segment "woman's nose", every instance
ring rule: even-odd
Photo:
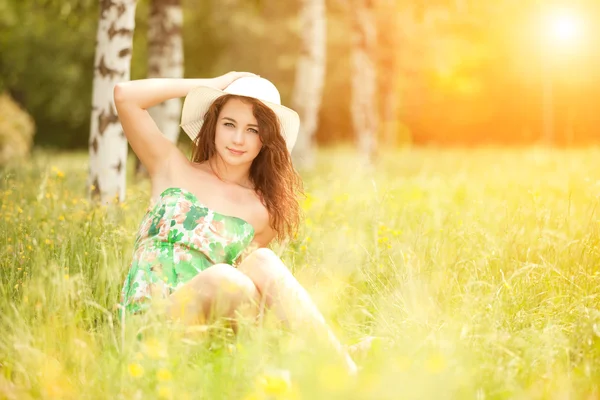
[[[237,144],[243,144],[244,140],[244,132],[240,129],[236,129],[234,134],[233,137],[233,142]]]

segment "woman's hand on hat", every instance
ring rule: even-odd
[[[240,72],[232,71],[218,77],[212,78],[212,86],[217,89],[222,90],[224,89],[237,79],[244,77],[257,77],[258,75],[248,72]]]

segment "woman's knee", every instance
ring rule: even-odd
[[[294,277],[278,256],[271,250],[267,248],[259,248],[249,255],[238,268],[251,279],[259,290],[263,291],[280,281]]]

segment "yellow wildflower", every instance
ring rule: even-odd
[[[168,369],[164,368],[160,368],[157,372],[156,375],[158,380],[162,382],[170,381],[172,379],[172,375],[170,371]]]
[[[142,366],[138,363],[130,363],[128,366],[128,371],[131,377],[137,378],[143,376],[144,372],[144,370]]]
[[[159,387],[158,385],[158,397],[162,399],[169,399],[173,398],[173,396],[171,388],[167,386],[160,385]]]
[[[274,371],[266,374],[258,378],[257,384],[262,390],[266,394],[272,396],[280,396],[286,394],[290,390],[291,386],[290,372],[286,370],[280,371]]]
[[[152,359],[164,358],[167,356],[167,352],[165,346],[155,338],[149,338],[144,342],[143,346],[145,354]]]
[[[441,372],[445,370],[447,365],[446,360],[442,354],[434,354],[427,360],[426,365],[426,369],[430,372],[436,374]]]

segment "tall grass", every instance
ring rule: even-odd
[[[301,201],[307,217],[295,240],[274,248],[309,292],[343,342],[351,344],[370,334],[382,338],[357,360],[362,370],[357,377],[348,377],[330,348],[308,332],[286,332],[269,319],[263,326],[244,325],[237,336],[220,323],[190,331],[150,314],[120,321],[116,305],[131,256],[135,232],[148,204],[149,182],[135,183],[130,178],[126,202],[106,207],[90,204],[86,199],[87,155],[37,152],[28,163],[3,170],[0,189],[0,398],[77,398],[336,399],[459,398],[596,399],[600,397],[600,221],[598,213],[600,190],[600,150],[489,149],[451,150],[415,149],[381,155],[373,170],[360,169],[350,152],[339,149],[320,152],[317,170],[304,174],[306,197]]]

